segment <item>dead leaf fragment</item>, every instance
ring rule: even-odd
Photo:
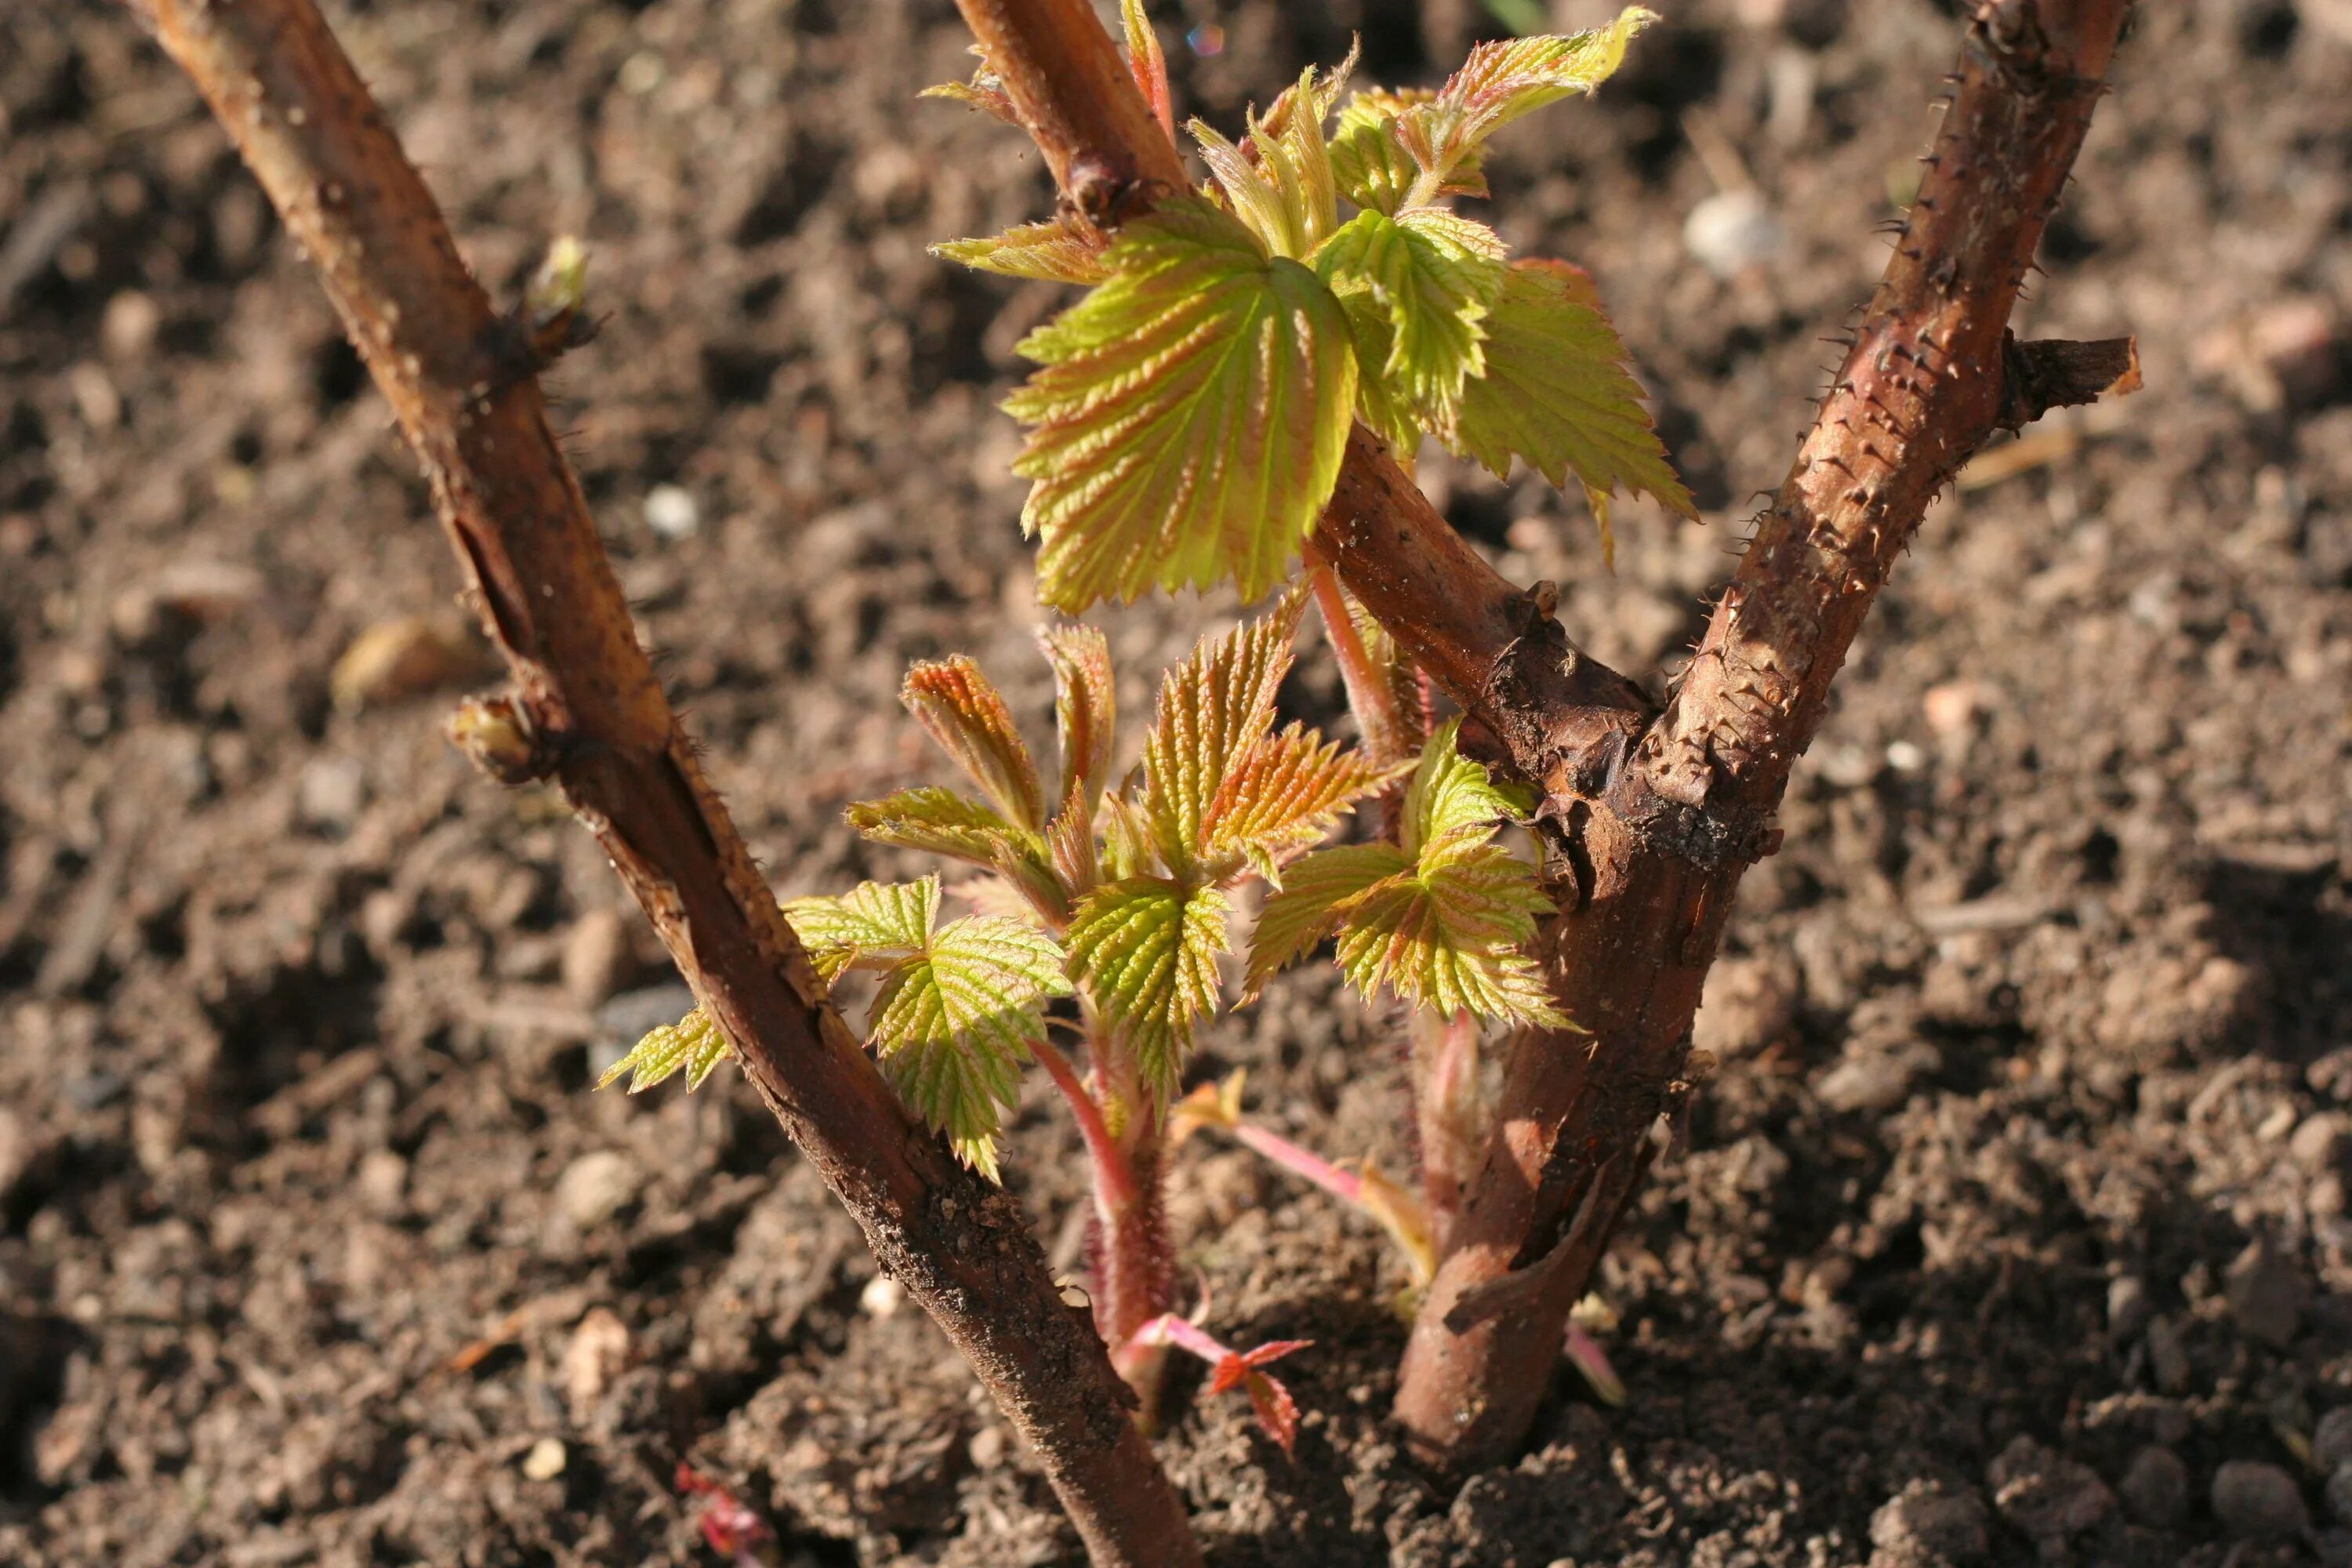
[[[476,644],[449,628],[422,617],[404,617],[374,624],[360,634],[336,662],[329,680],[336,707],[348,714],[461,683],[476,675],[485,667]]]

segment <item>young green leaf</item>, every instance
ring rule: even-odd
[[[942,855],[990,868],[1019,889],[1033,906],[1051,921],[1066,914],[1066,897],[1044,837],[1011,825],[991,808],[941,787],[919,785],[875,801],[853,803],[844,815],[851,826],[869,840]]]
[[[1045,825],[1041,784],[1034,760],[1000,694],[972,660],[959,654],[940,661],[915,664],[902,685],[901,700],[937,743],[954,759],[1008,822],[1034,836]]]
[[[1429,179],[1446,179],[1496,131],[1524,114],[1576,92],[1590,92],[1616,70],[1633,37],[1659,17],[1642,6],[1629,6],[1608,26],[1570,36],[1543,36],[1496,40],[1480,44],[1431,100],[1408,107],[1398,118],[1397,135]]]
[[[1386,314],[1390,329],[1382,359],[1370,357],[1376,345],[1357,338],[1360,375],[1367,385],[1376,377],[1392,398],[1412,407],[1423,426],[1439,426],[1453,418],[1465,381],[1484,374],[1485,322],[1505,285],[1507,250],[1499,237],[1483,225],[1442,209],[1415,207],[1393,218],[1376,211],[1363,211],[1335,233],[1315,257],[1318,271],[1345,304],[1367,291]],[[1350,303],[1351,327],[1365,314]]]
[[[897,964],[920,952],[928,942],[939,904],[940,879],[934,874],[913,883],[887,884],[867,881],[843,897],[803,897],[784,902],[784,914],[822,976],[829,981],[852,967],[877,968]]]
[[[1581,482],[1606,539],[1612,491],[1646,492],[1671,510],[1696,520],[1695,503],[1671,468],[1630,371],[1623,343],[1598,307],[1588,278],[1565,263],[1522,261],[1510,268],[1488,323],[1485,376],[1465,384],[1457,416],[1435,431],[1450,448],[1505,477],[1515,454],[1559,488],[1572,471]]]
[[[922,89],[918,96],[952,100],[981,110],[1019,130],[1024,125],[1008,95],[1003,90],[1002,80],[987,62],[984,49],[975,43],[969,51],[982,61],[969,82],[949,82]]]
[[[1264,118],[1251,117],[1249,134],[1238,148],[1198,119],[1187,124],[1227,202],[1271,255],[1301,260],[1331,232],[1337,222],[1337,187],[1322,123],[1356,59],[1355,52],[1328,79],[1307,67],[1296,85],[1280,95]]]
[[[1339,961],[1350,984],[1367,995],[1383,987],[1423,1008],[1447,1013],[1466,1010],[1490,1019],[1565,1028],[1569,1023],[1552,1004],[1539,967],[1518,950],[1535,933],[1537,914],[1551,907],[1530,868],[1492,840],[1499,825],[1523,807],[1455,748],[1459,720],[1440,728],[1424,750],[1404,800],[1401,846],[1349,846],[1311,853],[1285,872],[1283,889],[1267,900],[1254,937],[1244,994],[1254,996],[1267,978],[1337,930]]]
[[[1276,691],[1293,659],[1292,645],[1306,603],[1303,595],[1292,593],[1268,616],[1244,623],[1218,638],[1202,638],[1181,663],[1164,679],[1144,753],[1145,802],[1151,819],[1154,841],[1170,869],[1182,873],[1194,868],[1209,846],[1203,830],[1213,800],[1234,767],[1271,728]]]
[[[1125,227],[1108,257],[1115,277],[1020,346],[1043,367],[1005,405],[1033,428],[1015,471],[1035,481],[1024,513],[1024,527],[1044,537],[1039,591],[1049,603],[1072,611],[1101,598],[1132,599],[1154,587],[1204,587],[1230,575],[1246,598],[1256,598],[1278,582],[1335,485],[1355,402],[1356,370],[1349,332],[1339,304],[1308,269],[1282,257],[1268,258],[1238,220],[1194,198],[1179,198]]]
[[[1414,862],[1401,848],[1386,843],[1338,846],[1308,854],[1286,869],[1280,889],[1265,900],[1253,934],[1243,989],[1244,999],[1255,999],[1272,976],[1303,956],[1339,928],[1346,905],[1382,881],[1410,872]]]
[[[1398,771],[1378,768],[1359,752],[1329,742],[1295,722],[1279,734],[1263,738],[1229,770],[1203,816],[1203,849],[1214,873],[1225,858],[1239,856],[1269,882],[1279,886],[1281,862],[1292,853],[1318,842],[1349,805],[1399,777]]]
[[[630,1079],[627,1092],[635,1095],[684,1070],[688,1092],[698,1088],[719,1063],[731,1054],[723,1036],[703,1008],[698,1005],[674,1025],[661,1026],[652,1030],[600,1078],[596,1088],[604,1089],[626,1074]]]
[[[1024,225],[993,237],[950,241],[930,247],[931,254],[974,268],[1021,278],[1084,284],[1098,284],[1112,276],[1104,259],[1105,241],[1097,232],[1066,216],[1047,221]]]
[[[1329,145],[1328,155],[1338,190],[1360,208],[1393,216],[1404,203],[1418,176],[1420,169],[1394,134],[1395,115],[1406,105],[1399,95],[1375,89],[1356,93],[1341,114]]]
[[[992,1181],[998,1179],[994,1145],[1003,1110],[1017,1103],[1020,1067],[1044,1040],[1044,998],[1069,994],[1062,953],[1050,938],[1024,922],[982,915],[955,921],[929,936],[920,951],[887,971],[875,1000],[870,1025],[872,1042],[894,1087],[912,1110],[946,1133],[956,1153]]]
[[[1219,998],[1216,957],[1227,950],[1227,925],[1231,906],[1220,891],[1162,878],[1133,877],[1099,887],[1079,902],[1066,936],[1071,972],[1131,1052],[1156,1101],[1172,1100],[1197,1018],[1215,1013]]]

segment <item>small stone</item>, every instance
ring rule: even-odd
[[[1761,1049],[1785,1036],[1795,1026],[1800,980],[1793,964],[1784,958],[1740,956],[1718,960],[1706,978],[1703,999],[1693,1023],[1693,1047],[1724,1062]]]
[[[109,357],[121,361],[133,361],[144,358],[153,349],[162,323],[162,310],[152,297],[135,289],[126,289],[113,295],[107,302],[100,323],[100,341]]]
[[[2352,1145],[2352,1118],[2340,1111],[2326,1111],[2305,1118],[2294,1132],[2288,1142],[2289,1154],[2302,1168],[2316,1176],[2337,1173]]]
[[[2171,1449],[2152,1444],[2139,1450],[2129,1465],[2118,1489],[2125,1506],[2135,1521],[2158,1529],[2176,1529],[2186,1516],[2189,1505],[2190,1479],[2186,1466]]]
[[[575,1328],[562,1358],[559,1375],[573,1421],[585,1426],[610,1384],[630,1363],[631,1337],[625,1323],[609,1309],[600,1306],[590,1309]]]
[[[584,1233],[604,1225],[637,1198],[646,1177],[631,1156],[615,1150],[601,1150],[580,1156],[568,1166],[556,1182],[554,1195],[559,1210]]]
[[[396,1215],[403,1208],[409,1166],[407,1160],[394,1151],[378,1149],[362,1155],[357,1169],[355,1185],[363,1205],[373,1213],[383,1218]]]
[[[2135,1341],[2145,1331],[2152,1316],[2152,1310],[2144,1283],[2135,1276],[2122,1276],[2110,1282],[2107,1300],[2108,1331],[2112,1342],[2120,1345]]]
[[[1003,1429],[992,1425],[982,1427],[970,1441],[968,1449],[970,1459],[975,1469],[983,1471],[994,1468],[1003,1461],[1006,1449],[1006,1440]]]
[[[575,921],[566,935],[561,957],[561,974],[565,990],[580,1006],[593,1010],[612,997],[627,976],[630,961],[629,928],[618,910],[608,907],[591,910]]]
[[[1938,684],[1925,692],[1922,702],[1923,714],[1931,731],[1947,739],[1967,735],[1974,730],[1979,717],[1995,706],[1989,688],[1975,680],[1964,679]]]
[[[32,1137],[20,1115],[9,1108],[0,1105],[0,1207],[6,1205],[34,1163],[35,1152]]]
[[[1684,243],[1691,254],[1719,278],[1728,279],[1776,258],[1786,247],[1787,233],[1765,199],[1754,188],[1741,187],[1717,193],[1699,202],[1687,216],[1683,231]]]
[[[2265,1241],[2256,1240],[2231,1265],[2226,1276],[2226,1294],[2234,1321],[2246,1336],[2274,1349],[2284,1350],[2293,1343],[2300,1325],[2305,1292],[2305,1282],[2292,1262],[2272,1249]]]
[[[1825,1107],[1839,1112],[1883,1112],[1899,1107],[1909,1098],[1913,1085],[1939,1063],[1935,1048],[1917,1043],[1888,1048],[1882,1043],[1849,1054],[1818,1080],[1813,1092]]]
[[[699,506],[690,492],[675,483],[653,486],[644,500],[644,516],[648,526],[662,538],[675,541],[690,537],[698,531],[701,519]]]
[[[314,759],[305,765],[298,782],[296,807],[299,819],[306,826],[331,833],[347,832],[357,820],[365,804],[367,791],[364,766],[356,757],[324,757]]]
[[[2243,1540],[2278,1540],[2299,1534],[2308,1524],[2307,1510],[2297,1482],[2283,1468],[2271,1463],[2253,1461],[2234,1461],[2222,1464],[2214,1475],[2210,1500],[2214,1515],[2229,1537]]]
[[[2083,1464],[2044,1447],[2030,1436],[2019,1436],[1990,1463],[1987,1477],[1996,1508],[2009,1522],[2038,1542],[2059,1540],[2095,1526],[2114,1506],[2115,1497],[2096,1473]]]
[[[1875,1511],[1871,1521],[1872,1568],[1937,1568],[1941,1565],[1983,1560],[1990,1548],[1989,1523],[1982,1500],[1972,1489],[1952,1493],[1929,1481],[1915,1480]]]
[[[2318,1469],[2329,1472],[2352,1465],[2352,1405],[2342,1405],[2327,1411],[2319,1418],[2312,1438],[2313,1462]]]
[[[533,1444],[523,1459],[521,1469],[527,1479],[536,1481],[549,1481],[561,1475],[566,1468],[568,1455],[564,1445],[561,1440],[551,1437],[543,1437]]]
[[[887,1319],[895,1315],[904,1304],[906,1294],[903,1285],[887,1275],[877,1273],[860,1291],[859,1306],[867,1315],[879,1319]]]

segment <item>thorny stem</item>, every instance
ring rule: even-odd
[[[965,1170],[908,1112],[837,1016],[662,693],[577,484],[548,425],[529,323],[498,315],[463,262],[438,207],[310,0],[133,0],[166,51],[187,71],[304,248],[424,468],[488,633],[508,658],[514,695],[473,707],[466,729],[477,758],[510,781],[551,776],[608,853],[770,1108],[860,1225],[879,1260],[938,1321],[1034,1450],[1098,1566],[1186,1568],[1202,1561],[1180,1502],[1131,1421],[1105,1348],[1063,1304],[1020,1204]]]
[[[1811,741],[1848,647],[1935,494],[1983,440],[2055,401],[2088,401],[2110,382],[2136,384],[2127,343],[2084,354],[2104,367],[2052,400],[2040,397],[2005,330],[2019,287],[2086,130],[2128,0],[2000,0],[1978,5],[1958,83],[1906,230],[1855,342],[1666,711],[1599,797],[1576,803],[1575,877],[1561,912],[1542,936],[1564,1011],[1591,1032],[1526,1040],[1508,1061],[1494,1132],[1447,1258],[1422,1310],[1401,1373],[1398,1415],[1423,1457],[1458,1468],[1493,1461],[1521,1440],[1549,1379],[1567,1321],[1654,1152],[1653,1123],[1691,1092],[1690,1024],[1741,873],[1779,844],[1772,822],[1795,759]]]
[[[1074,1068],[1057,1048],[1047,1043],[1033,1052],[1071,1108],[1087,1148],[1094,1173],[1094,1187],[1114,1204],[1132,1203],[1136,1195],[1135,1178],[1124,1153],[1110,1132],[1100,1110]]]
[[[1509,1059],[1495,1131],[1465,1214],[1465,1232],[1423,1308],[1404,1365],[1398,1409],[1423,1458],[1461,1466],[1496,1458],[1519,1440],[1555,1366],[1567,1315],[1650,1158],[1649,1126],[1684,1093],[1691,1017],[1741,871],[1779,844],[1771,820],[1792,763],[1810,742],[1846,648],[1931,497],[1990,434],[2137,380],[2129,345],[2013,344],[2005,332],[2017,289],[2078,148],[2129,0],[1978,0],[1958,92],[1907,228],[1855,347],[1664,719],[1633,684],[1580,652],[1551,617],[1551,594],[1514,590],[1444,524],[1374,437],[1359,426],[1314,542],[1352,593],[1487,733],[1517,773],[1544,791],[1547,830],[1564,864],[1558,913],[1539,938],[1565,1011],[1593,1033],[1523,1040]],[[1070,197],[1097,222],[1112,222],[1184,184],[1181,165],[1083,0],[958,0],[1013,102]],[[1521,1309],[1496,1316],[1491,1287]],[[2100,374],[2050,374],[2071,363]]]

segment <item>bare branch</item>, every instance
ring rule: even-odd
[[[580,489],[546,422],[530,322],[497,314],[460,258],[440,212],[310,0],[139,0],[163,47],[193,78],[311,260],[429,477],[439,511],[515,682],[511,698],[469,707],[457,724],[465,749],[502,777],[551,776],[612,858],[764,1099],[863,1228],[878,1258],[940,1321],[1037,1454],[1098,1565],[1198,1564],[1181,1507],[1124,1408],[1125,1389],[1083,1316],[1063,1304],[1020,1205],[955,1163],[940,1140],[914,1122],[834,1010],[765,882],[701,770],[642,649]]]

